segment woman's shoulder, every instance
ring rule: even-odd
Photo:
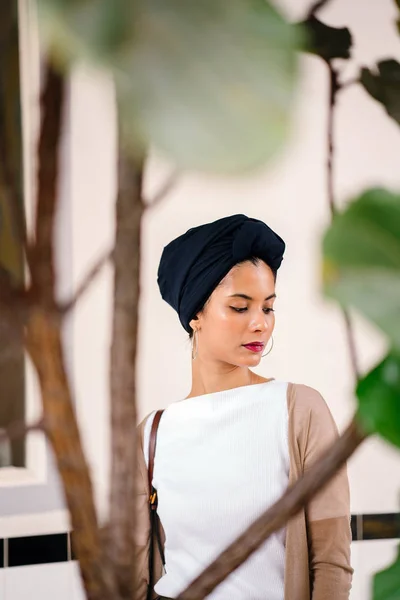
[[[297,408],[309,409],[315,411],[323,410],[327,407],[327,403],[321,393],[316,389],[308,385],[304,384],[289,382],[288,384],[287,391],[289,404],[293,404]]]
[[[326,401],[320,392],[314,388],[305,384],[289,383],[287,395],[289,416],[290,414],[293,421],[298,428],[304,425],[311,427],[317,426],[321,432],[325,429],[328,430],[337,430],[331,411]]]
[[[146,425],[147,423],[148,425],[149,420],[153,420],[155,415],[157,411],[155,410],[154,410],[149,413],[141,420],[137,426],[137,429],[140,430],[144,429]]]

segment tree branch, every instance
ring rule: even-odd
[[[354,419],[344,433],[307,472],[304,476],[289,488],[281,498],[260,517],[237,539],[208,567],[202,572],[198,578],[189,585],[187,589],[178,596],[177,600],[197,600],[205,597],[234,570],[242,564],[272,534],[280,529],[305,506],[316,493],[323,488],[348,459],[365,438],[366,434],[361,431],[357,422]]]
[[[111,560],[116,569],[120,593],[125,597],[132,597],[135,579],[135,542],[134,538],[136,506],[135,484],[137,443],[136,438],[137,415],[136,408],[136,366],[140,285],[141,223],[146,208],[142,196],[144,162],[133,158],[126,152],[120,134],[118,172],[118,193],[116,207],[116,240],[114,252],[114,302],[110,381],[111,385],[111,452],[110,517],[108,529],[108,549]]]
[[[334,218],[336,211],[334,192],[334,123],[337,93],[339,89],[338,80],[338,73],[333,67],[331,62],[327,61],[329,73],[329,104],[328,115],[327,138],[327,186],[328,200],[332,219]]]
[[[83,280],[78,287],[77,291],[71,299],[60,305],[59,310],[62,315],[64,315],[71,311],[76,305],[81,298],[86,292],[97,276],[106,264],[112,259],[114,250],[109,250],[102,255],[89,271],[86,275]]]
[[[337,99],[337,95],[342,88],[338,81],[338,74],[330,61],[327,61],[329,76],[329,101],[328,116],[327,139],[327,193],[332,221],[336,213],[336,207],[334,187],[334,139],[335,111]],[[360,377],[360,372],[355,342],[353,325],[348,311],[344,308],[343,312],[349,351],[350,359],[355,380],[358,381]]]
[[[347,309],[343,309],[342,311],[344,319],[346,331],[349,352],[350,360],[354,377],[356,381],[359,381],[361,375],[358,357],[356,345],[355,340],[355,336],[353,324],[349,313]]]

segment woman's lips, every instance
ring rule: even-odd
[[[264,344],[248,344],[243,346],[253,352],[262,352],[263,348],[264,348]]]

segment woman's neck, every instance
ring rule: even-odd
[[[207,366],[207,370],[198,363],[192,365],[192,385],[190,393],[186,398],[189,398],[231,389],[239,387],[267,382],[270,380],[253,373],[248,367],[241,367],[233,366],[225,370],[214,370]]]

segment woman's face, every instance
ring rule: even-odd
[[[275,284],[273,272],[261,259],[257,266],[248,261],[234,267],[226,276],[214,291],[205,307],[198,315],[198,319],[191,321],[191,327],[199,329],[199,341],[198,357],[207,360],[215,360],[237,366],[254,366],[258,364],[272,334],[275,322],[275,318],[273,309],[275,297]],[[261,343],[262,346],[245,347],[255,342]]]

